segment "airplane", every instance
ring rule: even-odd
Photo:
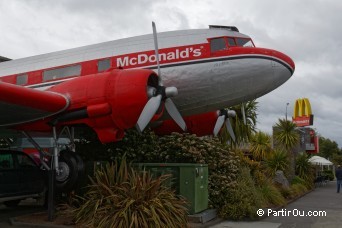
[[[164,130],[169,132],[174,120],[182,130],[196,133],[200,135],[217,133],[226,119],[234,114],[228,112],[223,112],[224,108],[233,106],[262,96],[275,89],[287,81],[294,74],[295,64],[290,57],[276,50],[256,47],[251,37],[239,32],[238,27],[213,25],[206,29],[191,29],[157,33],[153,25],[153,34],[149,34],[116,40],[45,54],[2,62],[0,64],[0,127],[10,129],[26,132],[51,132],[57,141],[57,131],[83,123],[93,129],[102,143],[114,142],[123,139],[126,130],[136,126],[141,132],[149,123],[164,122]],[[58,162],[59,150],[55,145],[54,156],[54,165],[57,175],[67,171]],[[76,162],[66,163],[77,166]],[[78,163],[80,158],[74,158]],[[204,124],[208,119],[210,123]]]

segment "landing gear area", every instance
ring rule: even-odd
[[[65,193],[71,192],[73,190],[77,187],[84,174],[84,163],[81,157],[75,153],[74,134],[74,128],[64,127],[57,137],[56,127],[53,127],[53,150],[52,154],[47,152],[42,148],[39,145],[27,132],[22,132],[27,138],[34,146],[39,153],[40,163],[48,172],[48,196],[47,200],[48,212],[48,220],[51,221],[55,218],[55,208],[56,194]],[[65,132],[70,140],[70,144],[61,150],[61,147],[58,142],[59,137]]]
[[[56,188],[61,191],[65,192],[69,192],[73,190],[78,185],[78,181],[83,177],[84,173],[84,165],[83,161],[79,155],[78,155],[74,152],[67,150],[65,150],[60,152],[58,166],[59,170],[57,175],[56,176]]]

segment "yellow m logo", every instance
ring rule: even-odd
[[[303,98],[301,99],[297,99],[295,103],[294,112],[293,118],[300,117],[308,116],[312,115],[311,106],[311,105],[308,98]]]

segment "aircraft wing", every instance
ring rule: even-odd
[[[65,96],[61,94],[47,91],[42,91],[11,84],[3,82],[0,82],[0,126],[10,126],[42,119],[55,114],[63,111],[68,108],[69,104],[69,99]]]

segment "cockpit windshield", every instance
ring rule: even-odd
[[[235,40],[237,44],[237,46],[246,47],[254,47],[254,45],[251,40],[252,39],[240,38],[235,38]]]
[[[231,47],[255,47],[251,39],[249,38],[230,37],[222,37],[218,38],[213,38],[210,40],[211,52],[213,52],[225,50],[229,49]]]

